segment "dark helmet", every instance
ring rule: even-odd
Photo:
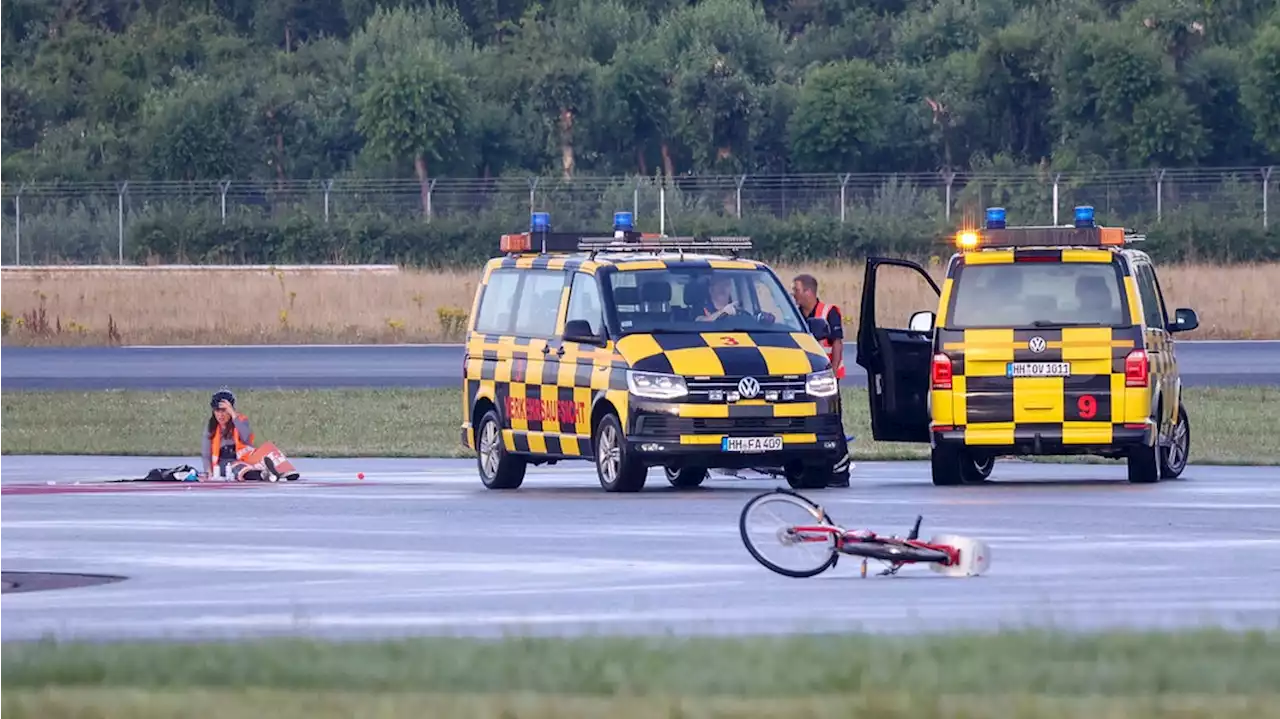
[[[234,394],[228,389],[221,389],[212,395],[210,403],[211,408],[216,409],[224,399],[225,400],[229,401],[234,408],[236,402]]]

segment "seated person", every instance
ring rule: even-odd
[[[717,276],[713,275],[709,290],[710,302],[703,307],[700,316],[696,317],[696,321],[703,322],[711,322],[726,316],[737,315],[744,312],[739,306],[738,300],[733,299],[733,282],[731,278],[723,275]],[[776,318],[771,312],[760,311],[755,313],[746,313],[748,317],[752,318],[765,325],[772,324]]]
[[[737,314],[737,302],[732,299],[732,280],[726,276],[713,276],[709,290],[709,302],[703,306],[701,314],[696,321],[713,321],[724,316]]]
[[[203,471],[198,477],[200,481],[208,480],[216,467],[220,475],[229,476],[237,481],[276,481],[280,479],[295,481],[300,475],[270,442],[255,448],[255,436],[247,417],[235,411],[235,395],[229,390],[223,389],[213,394],[210,403],[212,413],[205,430],[202,448]]]

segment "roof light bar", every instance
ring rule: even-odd
[[[502,234],[500,241],[500,250],[505,253],[603,251],[618,252],[655,252],[667,250],[690,251],[728,251],[749,250],[752,246],[750,236],[722,236],[700,237],[693,236],[665,237],[659,234],[635,231],[633,212],[618,211],[613,214],[613,236],[580,232],[551,231],[550,213],[533,211],[530,216],[530,231],[518,233]]]
[[[985,221],[985,227],[988,229],[1002,229],[1006,227],[1006,212],[1005,208],[999,207],[991,207],[986,209]]]
[[[1083,227],[1035,226],[987,230],[977,234],[974,244],[984,248],[1037,246],[1048,247],[1061,246],[1092,247],[1121,246],[1128,243],[1145,240],[1144,236],[1119,227],[1107,227],[1087,226]],[[961,233],[956,243],[961,244],[961,239],[966,233]]]
[[[742,236],[713,236],[702,238],[691,236],[665,237],[658,235],[640,235],[636,233],[628,233],[627,239],[623,241],[610,237],[582,237],[578,249],[589,250],[632,251],[651,251],[674,249],[686,251],[703,250],[750,250],[752,245],[750,237]]]

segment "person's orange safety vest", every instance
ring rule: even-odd
[[[242,459],[253,451],[254,447],[242,440],[233,420],[230,424],[232,435],[235,445],[236,459]],[[211,455],[213,463],[216,467],[220,459],[222,426],[218,424],[214,429],[211,439]],[[246,419],[245,415],[238,415],[236,419]],[[253,443],[254,439],[251,433],[249,443]]]
[[[833,342],[829,339],[820,340],[829,359],[833,364],[837,378],[842,380],[845,376],[845,365],[843,355],[838,366],[834,366],[833,355]],[[827,304],[819,300],[816,305],[814,311],[814,317],[819,317],[829,322],[829,314],[832,309],[840,310],[838,306],[834,304]]]

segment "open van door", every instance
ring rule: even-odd
[[[928,404],[933,340],[934,310],[938,306],[936,300],[931,311],[921,311],[901,319],[902,327],[880,327],[876,325],[878,270],[884,266],[899,266],[913,269],[926,281],[937,297],[942,291],[921,265],[906,260],[873,257],[867,259],[856,344],[856,363],[867,370],[872,433],[874,439],[880,441],[929,442],[930,413]]]

